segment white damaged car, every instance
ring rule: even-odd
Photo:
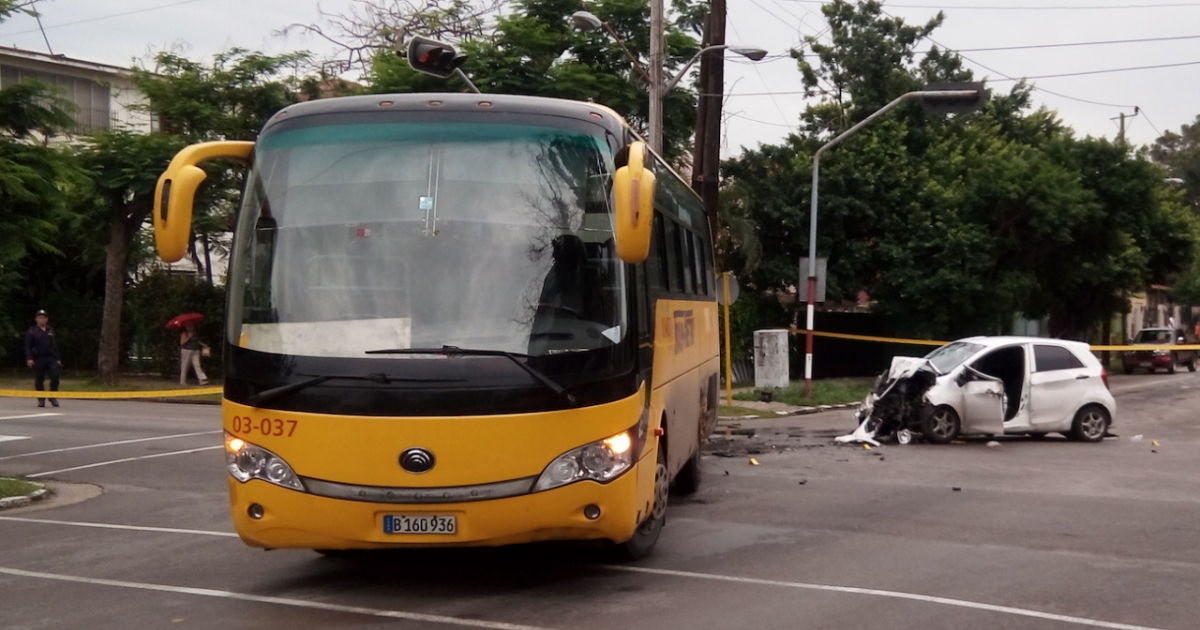
[[[946,443],[961,436],[988,436],[1022,434],[1040,437],[1055,432],[1086,442],[1098,442],[1107,435],[1117,406],[1110,392],[1107,373],[1085,343],[1052,339],[1025,337],[971,337],[941,346],[923,358],[894,357],[891,369],[879,377],[876,390],[869,395],[856,414],[860,427],[853,433],[836,439],[840,442],[878,443],[879,439],[894,437],[905,444],[918,434],[933,443]]]

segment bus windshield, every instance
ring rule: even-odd
[[[229,339],[245,349],[274,354],[397,360],[417,354],[366,354],[371,351],[452,347],[538,356],[592,351],[621,343],[628,333],[624,267],[615,254],[610,196],[613,153],[602,137],[566,128],[515,124],[323,121],[281,126],[259,139],[236,235],[230,278]]]

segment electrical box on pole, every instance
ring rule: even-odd
[[[827,258],[816,258],[816,279],[817,277],[815,296],[814,302],[823,304],[826,300],[826,280]],[[798,300],[801,302],[808,302],[808,279],[812,274],[809,273],[809,258],[806,256],[800,259],[799,264],[800,274],[798,286]]]

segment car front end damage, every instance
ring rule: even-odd
[[[902,443],[908,443],[919,429],[925,416],[932,412],[933,408],[928,399],[929,390],[937,384],[939,373],[930,361],[921,358],[905,357],[894,357],[890,369],[878,377],[875,389],[869,394],[856,412],[858,427],[853,433],[835,438],[837,443],[861,443],[879,445],[880,441],[894,439]]]

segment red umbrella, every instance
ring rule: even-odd
[[[200,313],[187,313],[176,316],[166,324],[166,328],[171,329],[178,329],[183,328],[190,324],[197,324],[204,320],[204,315]]]

